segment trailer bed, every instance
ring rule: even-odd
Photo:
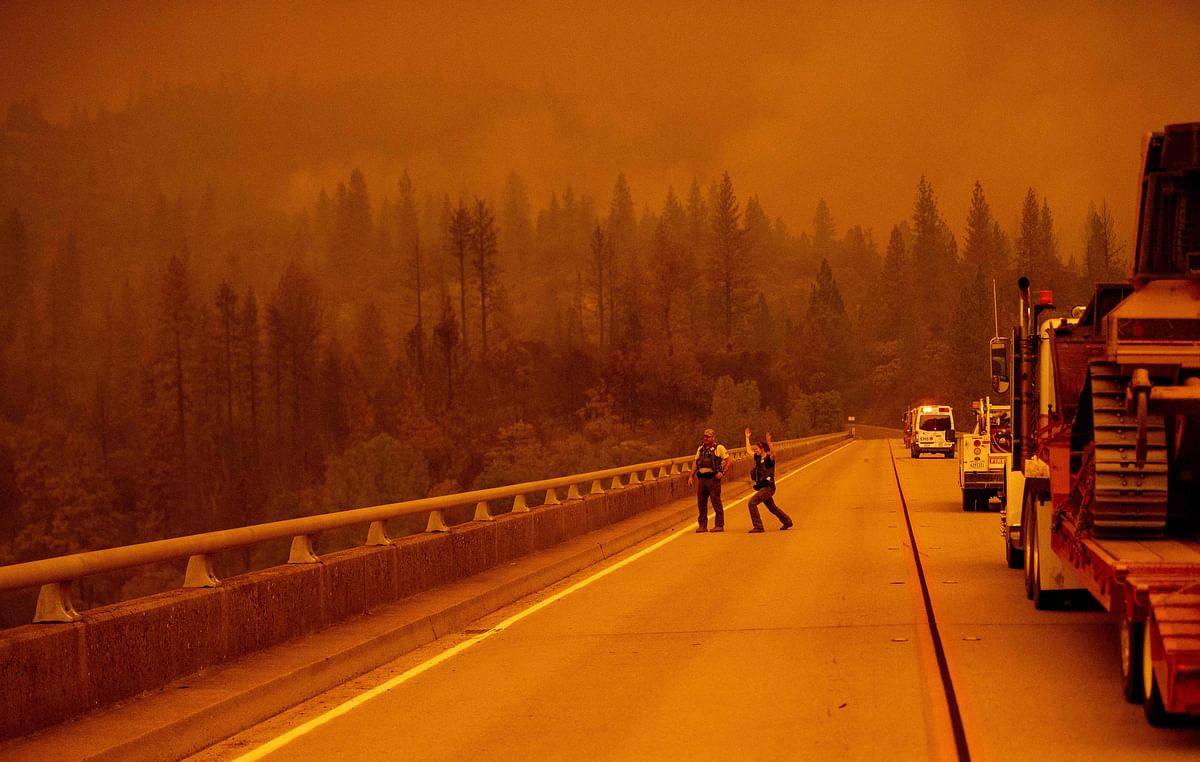
[[[1115,539],[1077,536],[1075,522],[1064,514],[1053,535],[1053,550],[1076,569],[1092,594],[1104,607],[1127,622],[1150,628],[1153,668],[1163,693],[1162,700],[1168,712],[1200,716],[1200,535]]]

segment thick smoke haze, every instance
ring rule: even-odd
[[[840,229],[862,224],[882,246],[892,225],[910,216],[918,178],[929,178],[948,224],[961,236],[972,186],[979,179],[1001,225],[1013,229],[1027,188],[1047,199],[1055,215],[1065,259],[1076,252],[1087,204],[1108,202],[1124,240],[1132,227],[1140,135],[1167,123],[1200,119],[1200,7],[1193,3],[922,3],[915,6],[871,2],[805,9],[790,3],[657,3],[652,5],[600,3],[121,3],[9,2],[0,7],[0,95],[8,101],[36,96],[49,119],[63,121],[73,108],[121,108],[143,82],[213,83],[223,76],[262,89],[274,82],[333,83],[415,72],[440,77],[479,94],[461,112],[466,122],[489,109],[488,92],[498,86],[520,90],[524,109],[485,120],[486,133],[470,135],[457,155],[433,154],[415,143],[399,156],[348,155],[345,165],[301,168],[294,199],[311,199],[309,184],[332,184],[357,162],[371,178],[407,169],[420,187],[495,194],[509,171],[518,171],[538,204],[569,183],[605,204],[617,172],[627,173],[636,203],[657,209],[668,185],[683,193],[696,176],[704,187],[728,170],[742,194],[757,194],[769,215],[782,217],[796,233],[810,228],[816,201],[825,198]]]

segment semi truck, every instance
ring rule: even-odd
[[[1143,140],[1138,216],[1129,282],[1097,284],[1086,306],[1055,315],[1052,294],[1042,291],[1035,300],[1028,278],[1018,282],[1020,312],[1011,347],[1011,397],[1014,449],[1008,487],[1021,501],[1007,512],[1004,550],[1010,566],[1024,566],[1026,591],[1038,609],[1053,608],[1080,591],[1086,591],[1111,613],[1119,630],[1122,691],[1128,701],[1142,703],[1148,722],[1168,726],[1185,717],[1200,718],[1200,123],[1170,125]]]

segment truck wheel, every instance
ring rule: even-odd
[[[971,490],[964,488],[962,491],[962,510],[965,512],[974,510],[976,503],[976,498],[973,490]]]
[[[976,499],[975,510],[981,512],[987,512],[989,508],[989,503],[990,497],[987,491],[982,490],[976,492]]]
[[[944,453],[944,457],[948,459],[953,459],[956,454],[953,448]]]
[[[1145,695],[1143,703],[1143,710],[1148,723],[1155,727],[1171,727],[1178,724],[1180,716],[1167,711],[1164,704],[1154,671],[1150,637],[1151,629],[1150,622],[1148,619],[1142,628],[1141,662],[1142,666],[1142,684]]]
[[[1018,548],[1014,545],[1007,530],[1004,538],[1005,548],[1005,558],[1008,569],[1018,569],[1023,567],[1025,555],[1023,548]]]
[[[1032,545],[1035,529],[1033,522],[1033,510],[1031,510],[1029,494],[1025,493],[1022,502],[1023,563],[1026,595],[1031,601],[1033,597],[1033,572],[1031,567],[1034,555]]]
[[[1120,652],[1123,695],[1129,703],[1141,703],[1145,697],[1142,671],[1143,623],[1133,621],[1123,616],[1119,625],[1120,641]]]
[[[1041,610],[1045,607],[1044,601],[1045,597],[1040,585],[1040,545],[1038,536],[1037,515],[1036,506],[1033,506],[1030,512],[1028,528],[1030,541],[1027,546],[1028,570],[1028,576],[1027,589],[1036,609]]]
[[[913,446],[910,452],[912,458],[916,459],[920,457],[920,451],[917,447]]]

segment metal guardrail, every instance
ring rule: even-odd
[[[591,483],[589,494],[600,494],[606,491],[600,482],[611,479],[608,489],[620,489],[632,484],[666,478],[682,473],[680,466],[692,462],[694,454],[558,478],[348,510],[81,553],[0,567],[0,593],[41,586],[33,622],[72,622],[81,618],[72,601],[72,587],[79,578],[188,557],[183,588],[212,587],[219,584],[212,565],[212,553],[292,537],[289,564],[318,563],[311,539],[320,532],[369,523],[365,546],[391,545],[383,522],[405,515],[428,513],[427,532],[448,531],[442,511],[476,503],[475,520],[493,520],[487,503],[512,498],[512,513],[529,512],[525,495],[546,490],[543,505],[559,505],[558,489],[567,488],[566,501],[583,499],[578,486]],[[745,456],[741,448],[728,449],[735,460]],[[775,444],[781,446],[803,440],[789,440]]]

